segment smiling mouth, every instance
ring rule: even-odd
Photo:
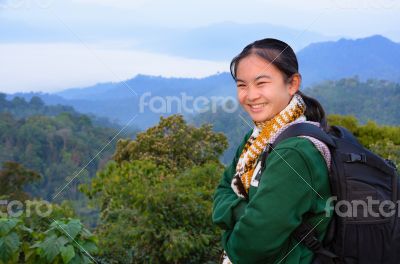
[[[253,110],[257,110],[261,109],[266,105],[267,105],[266,103],[262,103],[260,104],[248,104],[249,107]]]

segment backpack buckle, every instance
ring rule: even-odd
[[[386,164],[389,164],[389,167],[390,165],[393,169],[397,170],[397,167],[393,160],[387,159],[384,160],[388,163]]]
[[[347,162],[359,162],[366,163],[366,155],[363,153],[360,154],[356,153],[348,153],[347,160],[344,161]]]

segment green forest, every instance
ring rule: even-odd
[[[221,252],[220,237],[222,231],[211,223],[212,196],[226,165],[230,163],[237,145],[251,128],[245,121],[249,120],[243,112],[225,113],[220,109],[215,113],[202,113],[187,120],[180,114],[160,118],[159,123],[144,131],[126,131],[113,140],[118,128],[99,122],[95,118],[77,113],[73,108],[62,106],[47,106],[37,97],[28,102],[20,98],[8,100],[1,94],[0,101],[0,263],[160,263],[218,263]],[[327,108],[329,124],[343,126],[350,130],[364,146],[385,158],[390,158],[400,167],[400,128],[397,117],[399,85],[377,81],[362,83],[355,78],[323,84],[329,89],[328,96],[340,96],[350,108],[343,112],[335,111],[335,106],[342,110],[342,106],[325,102],[324,95],[319,93],[320,85],[304,93],[315,97]],[[378,105],[385,116],[378,121],[377,114],[365,110]],[[365,93],[354,93],[354,89],[362,89],[367,83],[382,90],[365,89]],[[380,94],[384,92],[391,95],[382,101]]]
[[[329,114],[352,115],[356,117],[362,125],[370,120],[374,120],[377,124],[394,125],[400,125],[400,113],[398,110],[400,99],[400,84],[398,83],[385,80],[370,79],[365,81],[360,81],[358,76],[337,80],[326,81],[311,87],[305,91],[306,94],[317,99],[324,107],[325,111]]]

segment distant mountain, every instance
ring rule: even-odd
[[[88,87],[69,89],[53,94],[38,94],[48,104],[58,103],[72,106],[78,111],[106,117],[123,125],[134,118],[134,123],[141,128],[147,128],[157,123],[161,115],[166,116],[179,112],[187,116],[196,114],[195,108],[202,110],[222,103],[223,99],[236,98],[236,87],[229,73],[224,72],[204,78],[167,78],[159,76],[153,76],[139,75],[123,82],[113,83],[103,83]],[[366,38],[353,40],[342,39],[335,42],[325,42],[312,44],[299,52],[300,70],[303,77],[303,91],[326,80],[337,80],[357,76],[362,81],[369,79],[381,79],[394,82],[400,82],[400,44],[383,37],[377,35]],[[375,94],[381,98],[385,96],[379,93]],[[329,86],[323,86],[327,89],[335,89]],[[33,96],[30,94],[18,95],[21,96]]]
[[[244,46],[258,39],[270,37],[281,39],[291,45],[295,50],[299,50],[305,47],[311,43],[339,39],[336,37],[330,37],[309,31],[304,31],[277,25],[262,23],[241,24],[233,22],[224,22],[191,29],[169,29],[157,30],[155,34],[150,30],[139,38],[137,48],[190,58],[223,61],[227,61],[231,59],[242,50]]]
[[[96,114],[110,118],[112,120],[118,119],[121,124],[125,124],[135,116],[134,123],[142,128],[146,128],[158,122],[161,115],[166,116],[179,112],[181,112],[185,115],[195,114],[195,108],[211,107],[212,102],[220,102],[225,98],[230,96],[236,98],[236,89],[231,76],[227,73],[222,73],[205,78],[168,78],[152,76],[139,75],[132,79],[119,83],[105,83],[86,88],[65,90],[56,94],[58,96],[70,101],[78,111],[88,113]]]
[[[169,78],[158,76],[139,75],[123,82],[113,83],[103,83],[88,87],[68,89],[53,94],[68,100],[80,100],[82,99],[91,101],[117,99],[124,99],[128,97],[136,97],[147,92],[155,93],[155,95],[162,96],[175,95],[184,92],[194,96],[207,95],[225,95],[230,94],[234,95],[236,89],[231,89],[233,93],[229,93],[227,90],[231,88],[234,83],[229,73],[222,73],[203,78]]]
[[[361,80],[366,80],[371,78],[382,79],[391,81],[400,82],[400,43],[396,43],[380,35],[375,35],[365,38],[352,40],[350,39],[342,39],[335,41],[324,42],[311,44],[297,53],[301,72],[303,76],[304,85],[308,86],[326,80],[337,80],[341,78],[358,75]]]
[[[161,115],[166,116],[179,112],[181,112],[185,115],[195,114],[195,109],[202,109],[207,106],[211,107],[214,102],[218,103],[231,96],[232,98],[236,97],[236,89],[231,76],[227,72],[204,78],[166,78],[158,76],[153,76],[139,75],[132,79],[117,83],[104,83],[85,88],[75,88],[52,94],[34,93],[19,93],[7,96],[11,98],[19,96],[29,100],[34,96],[38,96],[42,98],[46,104],[62,104],[71,105],[79,112],[102,116],[124,125],[134,117],[133,124],[141,128],[147,128],[158,122]]]
[[[241,24],[230,21],[192,28],[175,28],[163,26],[150,26],[126,24],[114,20],[112,24],[106,22],[97,29],[83,25],[73,28],[77,36],[91,36],[87,39],[83,38],[86,43],[94,41],[103,42],[108,42],[113,39],[120,43],[124,43],[125,47],[137,51],[148,51],[154,53],[161,53],[176,56],[196,59],[216,61],[228,61],[246,44],[257,39],[268,37],[279,38],[289,42],[297,51],[311,43],[336,39],[340,37],[331,37],[310,31],[304,31],[277,25],[262,23],[255,23]],[[56,27],[38,27],[31,23],[18,22],[11,20],[2,20],[0,27],[1,42],[11,43],[16,41],[33,42],[73,42],[77,40],[68,32],[61,31]]]

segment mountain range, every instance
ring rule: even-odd
[[[192,110],[211,109],[213,104],[220,104],[226,99],[236,99],[236,87],[228,71],[203,78],[169,78],[157,76],[138,75],[131,79],[121,82],[100,83],[89,87],[73,88],[52,94],[38,93],[18,93],[10,95],[10,97],[19,96],[29,99],[35,94],[48,104],[57,104],[70,105],[80,112],[93,114],[106,117],[123,125],[135,116],[134,124],[141,128],[146,128],[158,122],[160,115],[166,116],[179,112],[189,116],[195,114]],[[380,79],[395,82],[400,82],[400,44],[380,35],[375,35],[366,38],[358,39],[340,39],[336,41],[325,41],[311,44],[297,52],[300,68],[303,79],[302,89],[306,90],[324,81],[358,76],[361,82],[370,79]]]

